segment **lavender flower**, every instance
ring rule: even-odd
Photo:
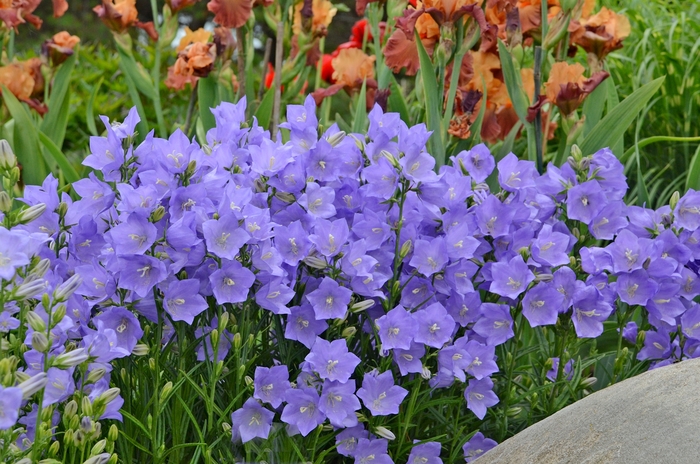
[[[413,314],[413,316],[417,324],[417,330],[414,338],[416,342],[422,343],[431,347],[440,348],[449,340],[456,325],[454,320],[440,303],[435,303],[424,309],[420,310]]]
[[[17,422],[19,415],[19,409],[21,406],[23,397],[22,390],[16,387],[6,387],[0,386],[0,411],[3,411],[0,415],[0,430],[6,430],[14,427]]]
[[[374,371],[365,374],[361,388],[357,390],[357,395],[374,416],[398,414],[399,410],[399,406],[408,393],[408,391],[400,386],[394,385],[394,380],[391,371],[387,371],[381,374]]]
[[[208,250],[217,256],[224,259],[234,260],[240,249],[250,238],[249,234],[242,228],[238,227],[238,219],[232,214],[227,214],[216,220],[210,220],[203,222],[202,227],[204,236]]]
[[[479,419],[483,419],[486,414],[486,409],[498,403],[499,399],[493,391],[493,381],[488,377],[479,380],[474,379],[470,380],[464,394],[467,401],[467,406]]]
[[[297,306],[290,308],[290,313],[287,317],[287,322],[285,328],[285,338],[292,340],[296,340],[304,344],[307,348],[311,348],[316,341],[318,335],[322,334],[328,327],[328,324],[323,320],[317,320],[315,312],[311,306],[307,305]]]
[[[436,273],[441,271],[448,262],[447,247],[445,241],[441,236],[430,241],[426,240],[415,240],[413,256],[409,264],[417,269],[421,273],[427,277],[429,277]]]
[[[306,299],[311,303],[317,320],[328,319],[344,318],[352,296],[352,291],[339,285],[335,280],[325,277],[317,289],[306,295]]]
[[[355,394],[355,381],[351,380],[345,383],[326,380],[323,385],[322,391],[319,403],[319,410],[328,417],[331,424],[336,427],[352,427],[358,425],[358,420],[355,411],[360,410],[360,403]]]
[[[466,462],[468,463],[473,461],[497,445],[497,442],[491,439],[485,438],[481,432],[477,432],[463,447]]]
[[[507,262],[497,262],[493,264],[491,268],[492,280],[490,287],[490,291],[504,297],[515,299],[520,295],[535,278],[534,274],[531,272],[521,256],[517,255]]]
[[[244,404],[243,407],[233,412],[231,416],[234,441],[239,437],[244,444],[256,437],[267,439],[271,426],[272,421],[274,417],[274,413],[264,408],[253,398],[249,398]]]
[[[399,305],[375,321],[382,344],[382,348],[385,350],[397,348],[404,349],[409,349],[418,327],[417,322],[413,319],[412,315]]]
[[[513,327],[513,320],[508,307],[509,306],[490,303],[484,303],[482,306],[483,317],[479,319],[472,329],[486,339],[486,343],[490,346],[495,346],[503,343],[514,336]]]
[[[165,293],[163,302],[165,309],[174,321],[184,321],[191,325],[194,321],[194,317],[198,315],[209,307],[202,296],[198,294],[200,285],[198,280],[194,279],[187,279],[180,281],[176,280],[170,283]]]
[[[356,366],[360,363],[360,359],[352,353],[348,352],[346,341],[341,339],[330,342],[317,337],[316,341],[312,348],[310,353],[305,358],[322,379],[326,379],[343,383],[347,382],[352,374]]]
[[[427,442],[422,444],[416,445],[411,449],[411,452],[408,458],[407,464],[441,464],[444,462],[440,459],[441,445],[439,442]]]
[[[358,440],[357,450],[354,456],[355,460],[355,464],[364,464],[368,463],[377,464],[393,464],[394,462],[390,457],[387,450],[388,446],[388,442],[384,439],[368,439],[362,438]]]
[[[274,408],[278,408],[284,399],[286,393],[290,387],[289,374],[287,366],[282,365],[269,368],[260,366],[256,367],[254,379],[254,388],[255,386],[254,398],[270,404]]]
[[[237,261],[233,260],[226,263],[219,269],[212,273],[209,278],[214,295],[218,304],[243,302],[247,299],[249,291],[255,280],[255,275],[248,269],[244,267]]]
[[[281,420],[286,423],[297,427],[302,436],[307,435],[325,420],[325,415],[319,410],[319,396],[314,390],[308,389],[289,389],[286,396],[287,405],[284,408],[281,415]]]

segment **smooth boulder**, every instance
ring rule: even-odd
[[[517,434],[475,460],[475,464],[542,464],[559,463],[588,464],[625,463],[700,463],[698,434],[700,430],[700,359],[694,359],[653,370],[598,391]]]

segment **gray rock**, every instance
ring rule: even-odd
[[[530,464],[570,463],[583,464],[630,463],[671,464],[700,462],[699,436],[700,426],[700,359],[695,359],[653,370],[596,392],[517,434],[477,459],[476,464],[502,464],[507,463]]]

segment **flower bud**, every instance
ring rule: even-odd
[[[95,383],[104,377],[107,372],[105,368],[101,367],[99,367],[92,370],[88,373],[87,379],[87,383],[90,384]]]
[[[37,464],[62,464],[61,461],[55,460],[57,459],[48,458],[47,459],[43,459],[39,461],[37,461]]]
[[[27,458],[23,458],[23,459],[16,461],[15,460],[15,464],[33,464],[31,459]],[[31,446],[32,444],[33,443],[29,442],[27,447]]]
[[[36,350],[43,353],[47,351],[49,347],[49,342],[46,336],[43,332],[38,332],[36,331],[32,333],[31,342],[32,347]]]
[[[364,151],[365,146],[363,141],[362,141],[354,134],[350,134],[349,136],[353,139],[358,149],[359,149],[362,151]]]
[[[187,168],[186,169],[185,174],[188,178],[192,176],[196,171],[197,164],[196,160],[191,160],[188,164]]]
[[[60,369],[67,369],[78,365],[89,359],[89,356],[86,350],[82,348],[78,348],[69,352],[64,353],[54,358],[53,363],[52,363],[54,367],[58,367]]]
[[[535,283],[544,282],[549,282],[553,280],[553,275],[549,273],[540,273],[542,274],[537,274],[535,278]]]
[[[155,208],[153,212],[151,214],[150,220],[153,224],[161,220],[164,216],[166,212],[165,208],[161,205],[159,205],[159,206]]]
[[[221,315],[218,320],[218,328],[220,331],[224,331],[228,325],[230,319],[230,315],[228,312],[224,311]]]
[[[12,209],[12,200],[8,194],[4,191],[0,191],[0,211],[7,213],[8,212]]]
[[[34,331],[41,332],[46,332],[46,326],[44,321],[35,311],[30,311],[25,314],[26,319],[30,326]]]
[[[26,224],[31,222],[41,216],[45,212],[46,208],[46,204],[40,203],[35,205],[21,211],[17,219],[20,224]]]
[[[579,162],[583,157],[583,155],[581,150],[577,144],[573,144],[571,147],[570,151],[571,155],[576,162]]]
[[[61,302],[65,301],[79,288],[82,283],[82,278],[79,274],[75,274],[60,285],[54,292],[54,296],[55,300]]]
[[[56,456],[58,453],[60,449],[60,442],[58,441],[54,441],[49,448],[49,456]],[[60,461],[52,460],[58,464],[62,464],[61,463]],[[44,461],[39,461],[42,462]]]
[[[393,440],[396,438],[394,434],[387,428],[383,426],[379,426],[375,428],[374,433],[378,436],[385,438],[388,440]]]
[[[68,204],[65,202],[60,202],[58,206],[57,211],[58,214],[61,219],[64,219],[68,211]]]
[[[69,422],[71,418],[77,414],[78,406],[76,401],[74,400],[70,400],[66,405],[64,409],[63,416],[64,423],[68,423]]]
[[[412,242],[409,238],[401,246],[399,255],[402,260],[411,252],[412,248]]]
[[[328,264],[324,258],[320,258],[316,256],[308,256],[303,260],[305,264],[306,264],[310,267],[321,270],[326,268]]]
[[[116,442],[118,438],[119,434],[119,430],[117,426],[114,424],[112,424],[109,429],[107,439],[112,442]]]
[[[9,186],[13,186],[17,184],[21,176],[20,168],[15,166],[10,170],[9,175]]]
[[[91,401],[89,397],[85,396],[83,396],[81,402],[81,414],[86,417],[92,416],[93,412],[93,406]]]
[[[348,339],[352,337],[357,331],[358,330],[354,327],[347,327],[342,331],[341,336],[346,339]]]
[[[340,131],[336,133],[331,135],[327,138],[327,140],[331,146],[335,147],[346,137],[346,133],[344,131]]]
[[[0,170],[10,170],[17,166],[17,160],[15,155],[8,141],[3,138],[0,142]]]
[[[16,299],[21,300],[34,296],[41,291],[45,290],[46,286],[46,282],[42,279],[35,279],[37,280],[26,281],[17,287],[16,288],[13,294]]]
[[[106,405],[110,403],[115,400],[119,396],[120,392],[119,388],[114,387],[109,389],[104,392],[98,397],[96,401],[100,401]]]
[[[254,384],[254,380],[249,376],[246,375],[244,378],[244,380],[247,386],[249,386],[249,387]]]
[[[51,263],[49,259],[46,258],[39,261],[31,270],[30,275],[36,279],[43,277],[46,273],[50,267]]]
[[[350,308],[350,312],[356,313],[364,311],[374,306],[375,305],[375,301],[371,299],[367,299],[353,304]]]
[[[592,386],[596,383],[598,379],[595,377],[588,377],[590,378],[582,379],[579,385],[583,388],[588,388]]]
[[[421,373],[421,377],[426,380],[429,380],[432,376],[432,375],[428,367],[424,366],[423,365]]]
[[[53,313],[52,320],[52,327],[54,327],[63,320],[66,315],[66,308],[65,304],[60,304]]]
[[[148,354],[149,353],[149,349],[148,345],[140,343],[140,344],[135,345],[134,349],[132,351],[132,355],[139,356],[144,356]]]
[[[108,453],[103,453],[92,457],[85,461],[83,464],[107,464],[110,460],[111,455]]]
[[[163,387],[161,391],[161,401],[165,400],[171,394],[173,389],[173,385],[172,381],[168,381]]]
[[[48,382],[46,373],[42,372],[20,383],[18,386],[22,391],[23,395],[23,399],[28,399],[35,393],[42,389],[46,384]]]
[[[222,423],[222,429],[226,434],[230,434],[232,429],[232,425],[226,422]]]
[[[97,455],[101,453],[104,451],[106,444],[106,439],[102,439],[95,444],[91,450],[90,454],[93,456]]]
[[[675,210],[676,206],[677,205],[680,198],[680,196],[679,191],[674,191],[671,197],[670,202],[669,204],[672,211]]]
[[[510,407],[506,412],[506,416],[511,417],[516,417],[521,414],[522,410],[522,407],[516,406],[512,407]]]
[[[555,46],[566,36],[571,18],[570,12],[566,12],[560,11],[551,22],[546,36],[543,42],[543,50],[551,50]]]
[[[293,194],[279,191],[275,193],[275,197],[284,202],[290,204],[294,202],[295,198]]]
[[[242,341],[240,333],[235,333],[233,339],[233,345],[236,350],[239,350],[241,346],[242,342]]]
[[[151,370],[155,371],[156,368],[155,359],[151,357],[148,362],[149,366],[149,367]]]

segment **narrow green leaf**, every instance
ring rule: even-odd
[[[426,120],[427,128],[433,132],[428,142],[428,146],[432,155],[436,159],[436,169],[445,164],[445,150],[443,138],[446,132],[442,126],[442,120],[440,116],[440,110],[442,106],[442,99],[438,92],[438,84],[435,75],[435,70],[431,61],[416,31],[416,42],[419,54],[421,78],[426,108]]]
[[[40,155],[41,151],[39,144],[39,140],[36,134],[36,127],[29,112],[9,90],[3,84],[2,89],[2,95],[10,113],[15,122],[13,139],[14,143],[13,149],[18,160],[23,168],[22,175],[24,183],[28,185],[41,185],[49,171],[44,161]]]
[[[197,88],[198,94],[200,121],[202,122],[205,133],[211,128],[215,127],[215,118],[210,109],[217,105],[218,99],[217,84],[212,75],[208,77],[199,79]]]
[[[618,92],[612,75],[605,81],[607,92],[607,113],[611,112],[620,102]],[[623,153],[625,145],[624,142],[624,133],[619,139],[617,143],[612,146],[611,149],[614,153]]]
[[[93,136],[98,136],[99,134],[97,130],[95,122],[94,107],[94,103],[103,81],[105,77],[101,77],[98,81],[94,86],[89,99],[86,106],[86,120],[88,129]]]
[[[118,53],[120,57],[120,68],[142,94],[151,100],[155,100],[156,98],[154,85],[148,73],[140,67],[132,55],[128,53],[121,47],[117,46]]]
[[[637,202],[638,206],[643,206],[645,205],[650,206],[648,190],[647,189],[643,174],[642,173],[639,152],[637,152],[637,169]]]
[[[408,106],[407,105],[401,88],[396,81],[392,74],[390,86],[391,92],[388,99],[388,109],[393,112],[398,112],[400,115],[402,120],[408,124],[410,123],[409,118]]]
[[[524,124],[527,124],[527,110],[529,106],[528,98],[523,90],[523,85],[520,75],[516,70],[510,52],[499,38],[498,46],[502,70],[507,90],[517,115]]]
[[[258,119],[258,124],[265,129],[269,128],[270,122],[272,116],[274,100],[274,91],[275,89],[271,87],[271,88],[267,90],[261,102],[255,112],[254,117]]]
[[[587,96],[584,102],[582,112],[585,117],[583,132],[583,136],[586,137],[600,120],[608,97],[608,90],[606,85],[599,85],[591,94]]]
[[[499,150],[494,154],[496,162],[500,161],[502,159],[507,155],[512,152],[515,140],[518,133],[522,126],[522,122],[517,122],[508,134],[504,140]]]
[[[617,105],[601,120],[596,125],[593,129],[585,138],[580,148],[584,155],[592,154],[600,149],[607,147],[615,147],[626,130],[661,86],[665,78],[661,77],[636,90],[628,97]],[[619,151],[615,152],[616,148],[612,148],[616,156],[620,157],[624,154]]]
[[[45,116],[40,126],[40,130],[50,137],[53,142],[59,147],[63,145],[63,141],[65,134],[70,108],[69,102],[70,98],[70,82],[78,54],[74,54],[62,64],[53,80],[53,85],[48,105],[49,111]]]
[[[352,132],[357,133],[363,132],[365,129],[367,121],[366,102],[366,81],[364,81],[359,94],[355,99],[355,113],[353,119],[352,128]]]
[[[46,150],[41,151],[49,165],[52,161],[56,163],[61,170],[68,184],[78,181],[81,178],[73,166],[57,145],[53,141],[53,140],[41,131],[36,131],[40,141]]]
[[[352,132],[351,127],[343,118],[339,113],[335,113],[335,121],[338,125],[340,129],[348,133]]]
[[[695,190],[700,190],[700,144],[696,150],[690,164],[686,181],[686,190],[691,188]]]

